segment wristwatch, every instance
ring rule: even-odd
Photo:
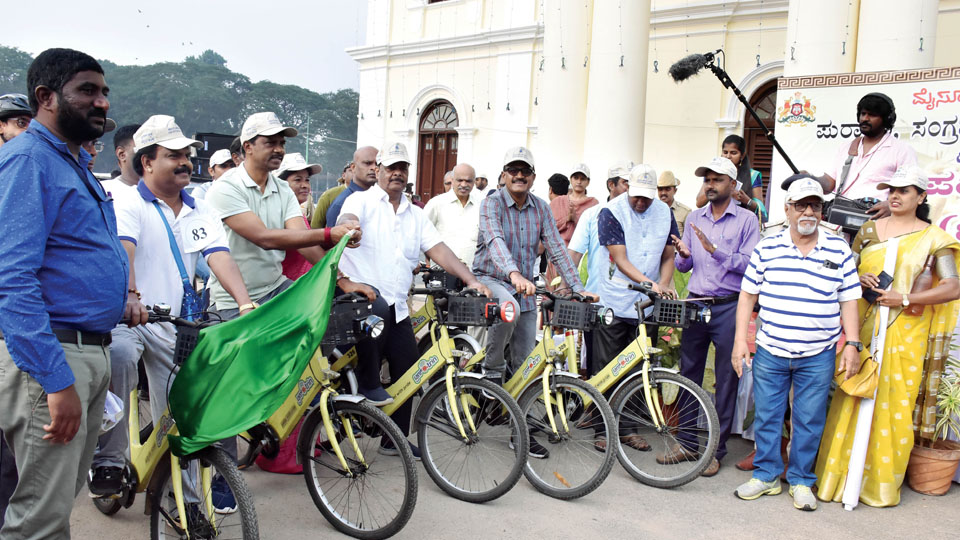
[[[862,343],[863,342],[855,341],[847,341],[844,346],[848,345],[852,346],[856,348],[858,352],[862,352],[862,351],[864,347]]]
[[[910,304],[908,297],[908,294],[903,294],[902,297],[902,307],[907,308]]]

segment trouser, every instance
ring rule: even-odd
[[[410,367],[417,362],[420,356],[412,325],[409,316],[400,321],[396,320],[395,306],[388,306],[379,295],[374,303],[373,313],[384,319],[384,330],[378,338],[361,340],[356,346],[360,363],[356,373],[360,389],[373,389],[380,385],[379,358],[387,359],[392,382],[399,381]],[[409,434],[412,398],[395,410],[391,417],[405,435]]]
[[[143,349],[134,339],[122,339],[124,329],[129,330],[125,325],[111,331],[113,340],[110,346],[110,390],[122,400],[124,412],[119,422],[109,431],[99,437],[98,446],[93,459],[92,467],[124,467],[129,455],[129,440],[128,417],[130,394],[137,386],[139,376],[138,363]]]
[[[170,323],[152,323],[135,327],[119,326],[112,330],[111,357],[112,361],[129,365],[132,372],[137,374],[137,362],[142,356],[147,377],[150,399],[149,403],[154,426],[158,426],[165,419],[164,412],[169,418],[168,403],[168,393],[173,384],[176,368],[173,357],[176,340],[176,328]],[[184,471],[184,496],[187,502],[199,502],[195,484],[197,465],[193,461],[189,471]],[[130,409],[125,409],[124,429],[128,429],[126,419]],[[119,424],[110,432],[115,436],[120,436],[115,431],[120,428]],[[127,356],[121,358],[115,357],[114,354]],[[122,440],[127,441],[128,437],[125,433]]]
[[[595,374],[601,370],[633,341],[637,338],[638,329],[639,325],[637,319],[631,319],[616,317],[611,325],[599,325],[592,333],[592,356],[589,368],[591,375]],[[658,330],[658,325],[645,324],[645,329],[648,335],[655,343]]]
[[[83,486],[96,444],[103,415],[105,398],[109,383],[109,350],[104,346],[62,344],[66,360],[75,378],[74,387],[81,403],[81,416],[78,431],[68,444],[55,444],[42,439],[46,433],[42,426],[52,423],[46,393],[34,378],[15,366],[4,341],[0,341],[0,426],[15,455],[19,481],[10,500],[0,537],[6,540],[69,538],[69,521],[75,497]]]
[[[759,345],[753,360],[756,450],[754,478],[767,482],[775,480],[783,470],[784,466],[780,450],[782,427],[791,385],[793,389],[792,430],[787,478],[790,485],[803,485],[812,487],[816,480],[814,469],[817,454],[826,419],[829,391],[835,368],[836,346],[834,345],[815,355],[802,358],[791,358],[775,356]]]
[[[16,465],[13,454],[7,444],[1,429],[0,431],[0,528],[2,528],[4,521],[4,515],[10,499],[17,484],[17,474]]]
[[[272,299],[291,286],[294,282],[286,278],[282,283],[273,290],[259,298],[253,300],[261,305]],[[236,461],[238,457],[238,450],[236,436],[223,439],[219,441],[224,450]],[[235,319],[239,317],[239,308],[233,308],[219,309],[214,306],[213,312],[217,314],[223,322]]]
[[[488,287],[492,292],[497,302],[501,304],[508,302],[513,304],[514,312],[520,314],[513,322],[509,323],[499,320],[488,328],[486,352],[483,362],[483,366],[487,371],[503,373],[507,370],[508,362],[511,370],[515,371],[532,351],[536,343],[537,310],[532,310],[520,313],[520,305],[515,296],[514,291],[507,289],[502,283],[497,280],[485,276],[479,278],[480,282]],[[510,358],[505,358],[505,349],[508,342],[510,346]]]
[[[739,379],[733,369],[731,361],[733,344],[736,327],[736,317],[737,301],[711,306],[711,318],[709,323],[693,323],[683,330],[680,351],[680,368],[681,374],[699,386],[702,385],[709,347],[712,342],[715,348],[714,364],[715,384],[715,404],[719,422],[719,439],[716,455],[717,460],[722,460],[727,452],[726,443],[731,432],[736,409],[736,402]],[[685,412],[680,417],[681,426],[697,425],[698,419],[690,416],[700,410],[688,403],[681,403],[680,410]],[[687,440],[688,446],[693,446],[693,441]],[[685,394],[684,400],[692,397]],[[699,449],[690,447],[691,452]]]

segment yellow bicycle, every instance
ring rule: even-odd
[[[252,495],[232,458],[218,446],[210,446],[181,459],[169,452],[167,435],[177,434],[176,424],[167,409],[156,423],[141,426],[137,389],[131,393],[128,414],[130,445],[130,461],[124,466],[122,488],[119,496],[93,499],[96,508],[106,515],[113,515],[123,507],[128,508],[133,505],[137,493],[147,493],[145,512],[150,515],[150,534],[152,539],[170,538],[187,539],[220,538],[239,538],[250,540],[259,538],[258,522]],[[178,328],[174,362],[180,364],[191,352],[200,328],[213,322],[194,322],[170,316],[170,306],[156,305],[151,310],[148,322],[170,322]],[[237,513],[218,516],[214,511],[211,487],[213,476],[218,473],[223,477],[233,493],[237,504]]]

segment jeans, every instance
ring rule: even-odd
[[[794,396],[792,414],[793,429],[787,478],[790,485],[804,485],[810,487],[815,483],[814,465],[826,419],[829,389],[835,370],[836,346],[832,345],[824,351],[809,357],[797,358],[777,357],[759,345],[753,361],[756,449],[754,478],[767,482],[775,480],[783,470],[784,466],[780,451],[781,432],[792,384]]]
[[[532,310],[520,313],[520,305],[515,296],[515,292],[506,288],[502,283],[494,279],[484,276],[478,280],[490,289],[498,303],[512,302],[514,310],[519,315],[511,324],[499,320],[488,328],[487,337],[486,355],[483,361],[483,367],[488,371],[504,373],[509,365],[512,370],[516,370],[522,363],[533,349],[536,343],[537,310]],[[511,359],[505,358],[505,348],[509,342]]]

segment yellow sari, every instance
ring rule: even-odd
[[[925,438],[931,438],[935,412],[929,406],[931,396],[935,399],[936,387],[960,308],[960,301],[926,307],[920,316],[910,316],[898,308],[890,308],[889,322],[883,346],[884,350],[859,501],[871,506],[893,506],[899,503],[901,486],[914,441],[915,429]],[[837,388],[829,410],[816,465],[818,496],[821,500],[841,502],[851,453],[860,401]],[[955,259],[960,261],[960,242],[932,224],[923,230],[899,237],[897,261],[892,290],[903,292],[910,290],[928,255],[947,249],[953,250]],[[854,251],[860,251],[859,273],[881,274],[888,242],[880,242],[875,233],[876,223],[871,221],[864,224],[854,243]],[[858,304],[861,323],[861,340],[867,353],[873,332],[877,306],[861,300]],[[914,410],[921,388],[927,396]],[[928,377],[925,368],[932,371]]]

